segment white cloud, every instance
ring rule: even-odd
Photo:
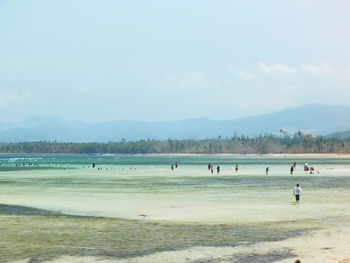
[[[302,64],[297,67],[290,67],[286,65],[280,64],[278,64],[268,65],[262,62],[259,62],[258,65],[261,71],[267,74],[282,73],[294,74],[300,71],[313,75],[323,76],[324,75],[331,75],[335,72],[333,68],[327,63],[322,63],[317,65],[309,64]]]
[[[259,62],[258,65],[261,70],[265,73],[269,74],[278,73],[284,73],[293,74],[298,72],[298,69],[296,68],[290,67],[282,64],[266,65],[265,63],[261,62]]]
[[[0,107],[5,107],[11,104],[18,103],[20,103],[32,97],[32,95],[30,91],[28,90],[17,90],[4,89],[0,90]]]
[[[190,88],[197,88],[204,87],[208,85],[208,81],[205,75],[204,74],[193,70],[193,71],[190,72],[185,74],[179,81],[179,85],[183,87]]]
[[[322,63],[318,65],[306,64],[304,64],[300,65],[301,70],[307,73],[315,75],[330,75],[334,73],[334,71],[332,67],[328,64],[326,63]]]

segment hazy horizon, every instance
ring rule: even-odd
[[[91,123],[103,121],[131,120],[152,121],[179,120],[204,117],[215,120],[228,120],[274,112],[289,107],[296,107],[307,104],[349,104],[350,86],[350,36],[347,32],[350,24],[348,13],[350,1],[256,1],[248,3],[241,1],[199,1],[166,3],[158,0],[143,2],[63,0],[42,1],[1,0],[0,5],[0,101],[1,121],[23,120],[32,115],[52,116],[67,120],[77,120]]]
[[[238,120],[253,117],[257,117],[277,113],[282,111],[289,110],[304,108],[309,108],[314,106],[317,107],[328,107],[326,106],[335,107],[350,107],[350,104],[335,105],[325,104],[307,104],[297,107],[286,107],[279,110],[269,112],[253,114],[245,116],[235,118],[227,119],[215,119],[203,116],[194,117],[182,119],[177,119],[151,120],[133,119],[135,120],[125,119],[115,119],[105,120],[87,121],[76,119],[67,119],[52,115],[37,114],[29,115],[22,119],[7,121],[13,123],[22,122],[32,118],[44,118],[57,119],[67,121],[77,122],[81,122],[89,124],[94,124],[102,122],[113,122],[124,121],[147,122],[161,122],[180,121],[191,120],[202,119],[206,119],[214,121],[227,121]]]

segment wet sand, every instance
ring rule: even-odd
[[[70,262],[75,263],[83,262],[118,263],[131,263],[135,262],[142,263],[160,263],[167,262],[171,263],[186,262],[218,262],[222,263],[235,262],[249,263],[250,262],[267,262],[272,254],[275,260],[272,262],[285,263],[293,263],[297,259],[301,259],[302,263],[307,262],[328,263],[332,262],[345,263],[349,263],[350,226],[339,228],[335,227],[328,230],[314,231],[306,236],[287,239],[280,242],[262,242],[252,246],[238,247],[193,247],[189,249],[154,253],[146,256],[140,256],[123,259],[106,259],[90,256],[80,257],[68,256],[64,256],[45,262],[66,263]],[[278,260],[279,254],[282,259]],[[22,263],[28,261],[18,261]],[[283,259],[286,255],[288,257]]]

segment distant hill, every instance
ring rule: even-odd
[[[319,134],[323,135],[341,131],[350,130],[350,106],[326,105],[320,105],[315,104],[294,108],[287,108],[281,111],[272,113],[232,120],[225,120],[217,121],[204,118],[194,119],[188,119],[180,121],[158,121],[154,122],[138,121],[126,121],[104,122],[92,124],[76,121],[67,121],[52,117],[40,116],[34,116],[18,123],[0,123],[0,142],[40,141],[79,142],[98,142],[119,141],[122,139],[131,140],[150,139],[165,140],[169,138],[174,139],[197,139],[214,138],[220,136],[224,138],[236,135],[257,135],[265,133],[279,133],[280,129],[293,133],[300,129],[303,133]]]

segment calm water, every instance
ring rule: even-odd
[[[0,260],[5,262],[24,259],[49,260],[62,255],[84,256],[89,255],[110,259],[120,259],[143,255],[151,255],[156,252],[179,250],[198,246],[231,247],[246,247],[264,241],[278,241],[295,236],[302,236],[313,230],[347,223],[350,218],[350,210],[348,206],[350,199],[350,159],[296,159],[243,156],[100,156],[2,155],[0,171]],[[261,255],[246,250],[231,257],[229,262],[260,262]],[[264,256],[264,260],[272,261],[294,256],[292,251],[284,250]],[[297,182],[303,189],[301,204],[295,204],[292,190]],[[302,170],[305,160],[320,174],[309,175]],[[209,162],[222,168],[220,174],[210,174],[207,168]],[[294,176],[289,174],[290,163],[297,161],[297,168]],[[179,167],[171,171],[170,164],[179,162]],[[270,166],[270,175],[265,174],[266,166]],[[235,164],[240,165],[237,173],[233,168]],[[92,163],[96,163],[96,167],[92,169]]]

